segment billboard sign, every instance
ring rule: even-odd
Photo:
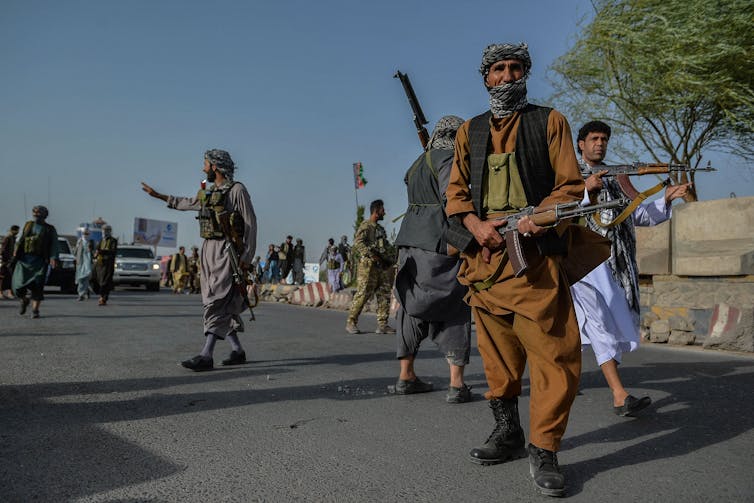
[[[157,246],[175,248],[177,241],[177,223],[136,217],[134,221],[133,243],[138,244],[143,244],[153,246]]]

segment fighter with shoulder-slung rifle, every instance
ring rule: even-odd
[[[430,138],[427,129],[423,126],[428,123],[421,108],[410,81],[408,75],[397,70],[393,77],[400,80],[413,112],[413,121],[415,125],[417,133],[423,149],[426,150]]]
[[[492,219],[498,221],[506,221],[502,226],[497,227],[497,231],[505,238],[506,252],[512,265],[515,277],[520,277],[527,269],[528,265],[522,250],[518,228],[518,221],[525,217],[529,217],[533,223],[541,227],[551,227],[565,219],[584,216],[608,209],[615,209],[624,207],[631,202],[626,197],[601,203],[581,206],[579,201],[539,207],[530,206],[519,212]],[[527,232],[523,237],[530,237]],[[501,268],[506,262],[501,261]]]
[[[224,248],[229,257],[232,270],[232,276],[234,285],[241,295],[250,313],[249,321],[255,321],[255,317],[253,309],[258,303],[258,298],[256,285],[249,272],[242,267],[238,251],[243,249],[243,222],[234,222],[233,214],[227,211],[217,212],[217,217],[225,236],[225,244]],[[254,302],[252,303],[249,297],[249,290],[253,293]]]

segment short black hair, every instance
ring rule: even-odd
[[[380,208],[384,208],[384,204],[383,200],[379,199],[376,199],[370,203],[370,215],[374,213],[376,210]]]
[[[578,132],[577,141],[577,145],[576,145],[578,153],[581,154],[582,152],[581,148],[578,146],[578,142],[585,140],[589,133],[597,132],[606,134],[609,141],[611,134],[611,130],[610,126],[605,123],[601,121],[596,120],[588,122],[581,127]]]
[[[17,231],[21,228],[17,225],[12,225],[10,228],[11,231]]]

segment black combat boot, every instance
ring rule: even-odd
[[[530,473],[534,481],[535,486],[539,492],[545,495],[556,497],[561,497],[565,495],[565,479],[559,467],[556,453],[545,449],[539,448],[531,444],[528,447],[530,467]]]
[[[496,426],[483,446],[472,449],[469,454],[472,462],[484,465],[490,465],[502,463],[506,461],[525,457],[527,453],[525,445],[524,434],[520,424],[517,398],[506,399],[506,398],[490,400],[490,405],[496,422]]]

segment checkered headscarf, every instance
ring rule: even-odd
[[[528,45],[524,43],[518,44],[507,44],[490,44],[484,51],[480,68],[486,86],[490,95],[490,109],[495,117],[506,117],[528,105],[527,96],[526,81],[530,73],[532,63],[528,50]],[[515,82],[507,83],[494,87],[487,87],[486,78],[492,65],[496,62],[507,59],[516,59],[522,62],[524,69],[524,76]]]
[[[462,118],[452,115],[448,115],[439,119],[435,126],[429,141],[427,149],[440,149],[453,150],[454,146],[456,133],[459,128],[464,122]]]
[[[233,176],[235,168],[235,165],[230,155],[227,151],[218,149],[213,149],[205,151],[204,158],[212,164],[216,165],[219,171],[223,173],[223,176],[229,180],[233,180]]]

